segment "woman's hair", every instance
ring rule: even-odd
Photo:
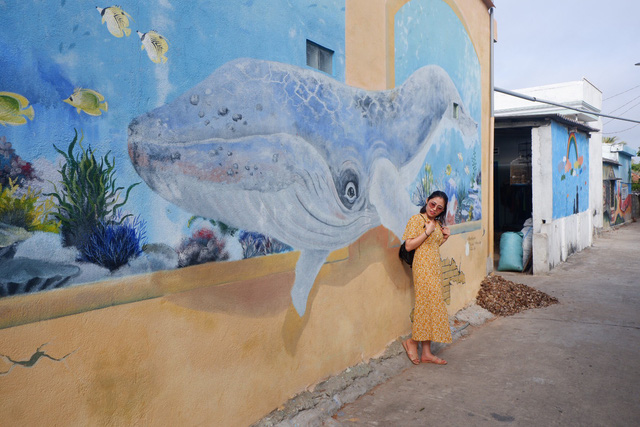
[[[443,227],[446,223],[446,218],[448,201],[448,197],[445,192],[439,191],[434,191],[430,195],[425,202],[425,205],[421,208],[420,213],[422,214],[426,213],[426,206],[429,201],[434,198],[439,197],[443,199],[444,203],[444,208],[442,212],[435,218]]]

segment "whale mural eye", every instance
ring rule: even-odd
[[[349,202],[353,203],[355,200],[357,196],[357,191],[356,186],[354,182],[348,182],[346,187],[345,190],[345,196]]]
[[[358,176],[354,170],[350,169],[346,169],[341,173],[337,183],[337,188],[339,196],[344,206],[351,209],[357,201],[359,197],[359,181]]]

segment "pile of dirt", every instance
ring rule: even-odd
[[[512,282],[498,275],[489,275],[482,281],[480,290],[477,297],[477,304],[481,307],[498,316],[509,316],[531,308],[541,308],[558,303],[558,299],[547,294],[525,285]]]

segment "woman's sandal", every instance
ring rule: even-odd
[[[435,356],[432,357],[434,358],[425,359],[423,356],[421,359],[421,363],[431,363],[439,365],[445,365],[448,363],[443,359],[439,358]]]
[[[420,358],[419,358],[417,353],[417,349],[416,349],[414,354],[411,354],[408,345],[409,338],[408,340],[402,342],[402,345],[410,361],[415,365],[421,364],[420,363]]]

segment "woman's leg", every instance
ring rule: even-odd
[[[448,364],[445,360],[438,357],[432,354],[430,346],[432,341],[422,341],[422,352],[421,363],[431,363],[443,365]]]
[[[402,344],[408,357],[412,363],[416,365],[420,363],[420,359],[418,355],[418,342],[412,339],[413,338],[409,338],[401,343]]]

